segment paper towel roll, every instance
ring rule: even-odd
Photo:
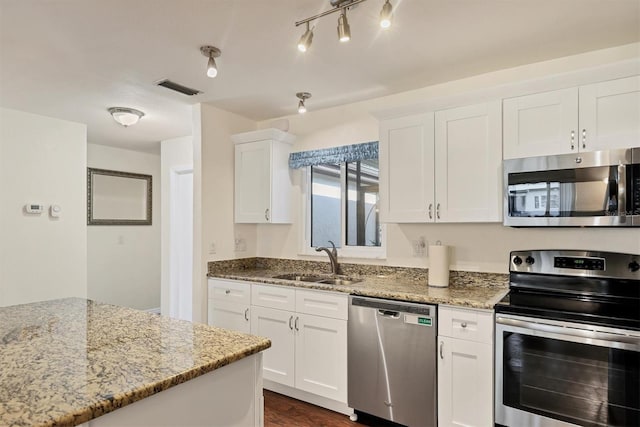
[[[444,245],[429,245],[429,258],[428,281],[428,285],[434,287],[447,287],[449,284],[449,247]]]

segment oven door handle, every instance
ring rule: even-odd
[[[563,326],[541,322],[532,322],[518,319],[496,316],[496,323],[508,326],[517,327],[530,330],[553,334],[579,338],[579,342],[590,343],[595,340],[616,344],[609,347],[624,348],[637,351],[640,351],[640,334],[629,333],[614,333],[595,330],[584,328],[585,329],[569,326]]]

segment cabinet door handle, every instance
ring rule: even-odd
[[[443,349],[444,343],[442,340],[440,343],[440,347],[439,352],[441,360],[442,359],[444,359]]]
[[[225,290],[225,294],[228,294],[226,295],[230,294],[231,290],[230,289],[226,289],[228,290]]]
[[[575,148],[575,131],[573,130],[571,130],[571,150],[574,150]]]
[[[429,219],[433,219],[433,211],[432,213],[433,208],[433,204],[431,202],[428,206],[428,213]]]
[[[437,203],[436,208],[436,215],[437,219],[440,219],[440,203]]]
[[[299,331],[298,325],[299,317],[296,317],[295,322],[295,326],[294,326],[296,331]]]
[[[293,330],[293,326],[292,324],[293,320],[293,316],[290,316],[289,323],[289,327],[292,331]]]
[[[582,129],[582,148],[585,149],[586,147],[586,129]]]
[[[249,308],[248,307],[245,311],[244,316],[246,321],[249,321],[248,312],[249,312]]]
[[[467,323],[466,322],[462,322],[461,325],[462,328],[466,328],[467,327]]]
[[[269,209],[267,209],[269,208],[265,209],[265,215],[264,213],[265,220],[269,221]]]

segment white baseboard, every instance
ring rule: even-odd
[[[160,315],[161,311],[161,308],[159,307],[154,308],[146,309],[147,312]]]
[[[340,413],[350,416],[354,413],[353,409],[347,406],[347,404],[300,390],[265,379],[263,382],[263,387],[268,390],[278,393],[303,401]]]

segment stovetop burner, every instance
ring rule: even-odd
[[[565,250],[512,251],[510,258],[510,293],[494,307],[496,312],[516,314],[555,320],[562,320],[628,329],[640,330],[640,255],[605,252]]]

